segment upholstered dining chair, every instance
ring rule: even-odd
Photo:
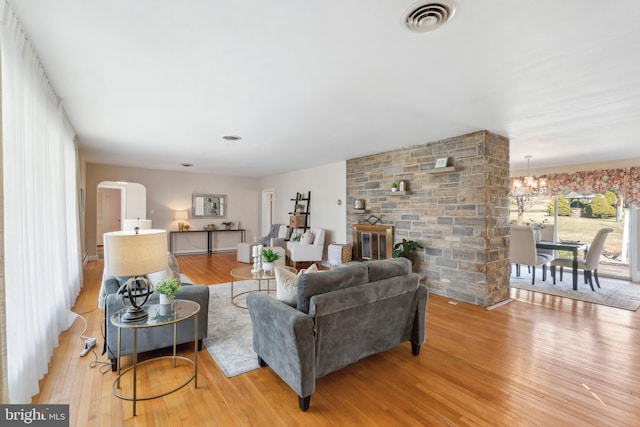
[[[593,285],[593,277],[598,288],[600,287],[597,271],[600,257],[602,253],[606,239],[609,233],[614,230],[611,228],[601,228],[596,234],[588,248],[585,259],[578,260],[578,269],[582,269],[584,273],[584,281],[590,285],[592,291],[596,291]],[[563,268],[565,267],[572,268],[573,262],[573,257],[559,257],[553,259],[550,264],[551,273],[554,284],[556,284],[555,273],[555,268],[560,266],[560,279],[562,282]]]
[[[536,266],[542,266],[543,276],[543,280],[546,280],[546,264],[549,262],[547,258],[537,254],[533,228],[529,226],[519,226],[515,225],[511,227],[510,250],[510,262],[516,265],[516,276],[520,277],[520,265],[526,265],[532,268],[532,285],[535,285],[535,278]]]
[[[544,241],[548,241],[552,242],[555,241],[555,225],[552,224],[543,226],[545,227],[540,230],[540,240]],[[546,258],[550,262],[555,256],[555,251],[550,249],[537,249],[537,254]]]

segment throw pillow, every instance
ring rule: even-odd
[[[296,274],[284,268],[276,266],[275,268],[276,284],[277,287],[276,292],[276,298],[281,301],[291,306],[295,307],[297,304],[297,290],[299,278],[302,274],[319,271],[316,264],[312,264],[309,268],[301,270]]]
[[[149,279],[149,280],[153,286],[154,286],[161,281],[169,277],[174,277],[171,268],[168,267],[165,269],[157,272],[151,273],[146,274],[147,279]],[[180,276],[178,276],[178,280],[180,280]]]
[[[314,237],[313,233],[309,230],[307,230],[300,238],[300,243],[305,244],[312,244],[314,239]]]
[[[178,280],[180,280],[180,272],[178,263],[176,258],[172,253],[168,251],[167,254],[167,259],[168,267],[169,267],[171,271],[171,275]]]

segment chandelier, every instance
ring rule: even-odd
[[[544,194],[547,190],[546,186],[546,182],[543,178],[538,180],[533,177],[530,172],[530,161],[531,155],[524,156],[527,160],[527,176],[525,176],[523,180],[518,179],[514,179],[512,185],[509,195],[515,204],[517,209],[517,223],[521,225],[523,222],[523,215],[525,210],[529,207],[535,205],[535,200],[536,196]]]
[[[523,180],[518,179],[514,179],[511,187],[510,195],[515,198],[521,198],[530,199],[533,197],[546,193],[547,188],[546,180],[542,179],[537,179],[530,174],[530,163],[531,155],[526,155],[527,163],[527,176],[525,176]]]

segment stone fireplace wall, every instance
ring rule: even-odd
[[[509,216],[508,184],[509,180],[509,142],[507,138],[485,131],[349,160],[347,162],[347,236],[351,236],[351,224],[382,218],[379,224],[394,225],[394,242],[400,242],[402,238],[414,240],[425,248],[417,252],[414,267],[432,293],[482,306],[490,306],[509,298],[509,269],[508,250]],[[405,181],[406,189],[404,193],[391,193],[391,182]],[[436,159],[449,156],[449,168],[434,169]],[[365,199],[365,211],[356,210],[353,205],[356,199]]]

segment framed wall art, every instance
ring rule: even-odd
[[[193,193],[192,196],[192,218],[226,218],[226,213],[228,208],[227,203],[227,195]]]
[[[448,166],[448,157],[439,157],[441,158],[437,158],[435,164],[434,168],[444,168]]]

